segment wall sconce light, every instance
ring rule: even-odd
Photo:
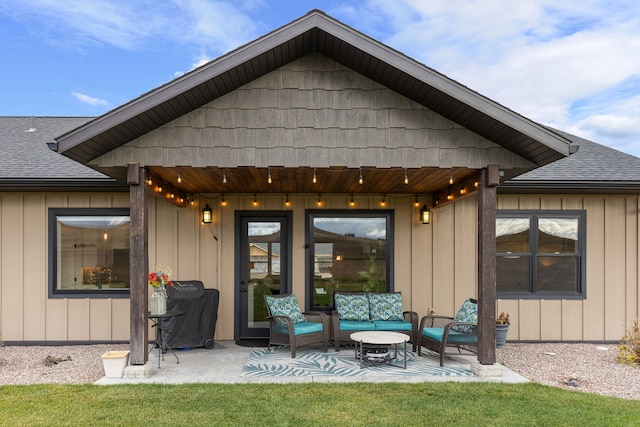
[[[429,208],[428,209],[426,205],[422,205],[424,206],[420,209],[420,219],[423,224],[429,224],[430,222],[430,216],[431,212]]]
[[[203,218],[202,222],[205,224],[209,224],[212,223],[212,209],[207,203],[204,209],[203,207],[202,213],[203,211]]]

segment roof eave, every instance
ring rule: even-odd
[[[572,193],[595,194],[603,193],[616,194],[640,194],[640,182],[636,181],[629,181],[625,182],[617,181],[554,181],[550,180],[544,181],[540,180],[538,181],[508,181],[498,187],[499,193],[507,194],[528,193],[547,193],[551,194],[566,193]]]

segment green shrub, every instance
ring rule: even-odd
[[[630,330],[626,331],[618,345],[619,353],[618,358],[619,362],[634,365],[640,365],[640,326],[637,319],[633,323]]]

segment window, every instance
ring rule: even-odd
[[[129,210],[120,208],[109,209],[77,208],[50,208],[49,216],[49,297],[85,297],[89,296],[128,297],[130,288],[129,269],[129,249],[130,223]]]
[[[496,226],[496,285],[499,298],[543,298],[582,299],[586,297],[585,276],[586,257],[585,252],[585,211],[501,211],[497,213]]]
[[[326,211],[307,211],[307,234],[308,248],[307,283],[309,306],[315,310],[333,310],[333,294],[335,290],[348,291],[391,291],[393,287],[392,279],[393,253],[393,211]]]

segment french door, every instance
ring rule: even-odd
[[[236,251],[235,310],[236,314],[235,338],[237,342],[264,339],[269,336],[266,308],[264,302],[264,296],[291,292],[291,211],[237,211],[236,216]]]

